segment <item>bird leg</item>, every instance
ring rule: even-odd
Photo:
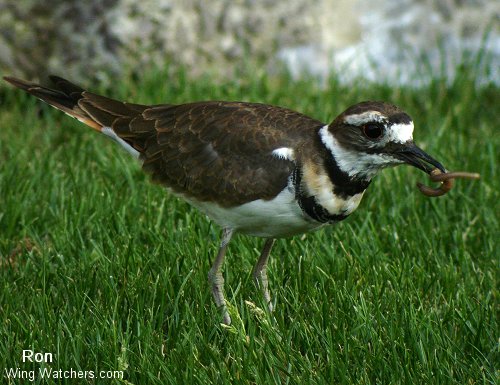
[[[233,233],[232,229],[225,228],[222,233],[221,242],[217,256],[208,274],[208,279],[211,286],[212,293],[217,307],[222,309],[223,317],[223,323],[227,325],[231,325],[231,319],[227,310],[223,291],[224,279],[221,270],[224,260],[228,244],[231,239]]]
[[[257,262],[254,267],[253,272],[253,276],[257,286],[261,288],[265,300],[268,306],[269,311],[273,312],[273,305],[271,299],[270,293],[268,288],[267,265],[268,259],[273,245],[276,239],[270,238],[265,241],[264,247]]]

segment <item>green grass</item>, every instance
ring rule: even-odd
[[[459,181],[449,194],[436,200],[422,196],[415,187],[415,181],[428,182],[424,174],[407,166],[382,172],[370,187],[358,211],[345,221],[312,234],[277,241],[269,266],[270,284],[278,305],[273,315],[266,313],[260,293],[252,283],[251,270],[263,241],[239,235],[230,245],[225,267],[226,290],[234,323],[229,329],[220,325],[221,316],[213,304],[206,277],[217,248],[219,229],[203,216],[149,181],[134,160],[109,140],[16,90],[0,88],[0,368],[4,384],[28,383],[4,378],[5,368],[38,369],[42,364],[21,363],[22,349],[54,353],[54,363],[44,366],[65,370],[124,370],[125,380],[64,380],[54,383],[205,384],[497,384],[499,371],[497,270],[499,259],[499,182],[498,87],[475,89],[472,76],[466,71],[451,86],[437,80],[424,89],[366,85],[342,87],[333,78],[323,90],[308,81],[294,82],[285,76],[271,79],[263,75],[248,75],[239,83],[214,84],[209,80],[191,82],[181,73],[169,77],[159,72],[138,80],[130,79],[107,94],[137,102],[180,102],[211,99],[249,100],[286,106],[327,121],[356,101],[379,98],[401,105],[416,121],[415,141],[451,169],[481,172],[480,182]],[[35,383],[52,383],[38,378]]]

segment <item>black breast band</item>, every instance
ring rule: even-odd
[[[327,223],[332,224],[340,221],[347,218],[348,214],[337,214],[333,215],[328,212],[324,207],[318,204],[314,196],[305,196],[302,191],[301,182],[302,177],[298,166],[294,171],[292,176],[295,189],[296,198],[300,207],[304,213],[314,220],[323,223]]]

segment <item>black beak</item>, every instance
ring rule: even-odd
[[[446,171],[442,164],[437,161],[413,143],[405,143],[403,147],[395,151],[394,155],[406,163],[411,165],[422,170],[428,174],[435,168],[437,168],[444,173]],[[430,168],[430,165],[435,166]]]

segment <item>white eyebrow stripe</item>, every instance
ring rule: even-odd
[[[386,122],[387,118],[384,115],[377,111],[367,111],[360,114],[349,115],[344,118],[344,122],[350,125],[360,126],[369,122],[374,122],[372,121],[381,122]]]
[[[281,147],[276,149],[274,149],[271,154],[278,158],[283,159],[294,161],[295,160],[294,151],[292,148],[285,147]]]

